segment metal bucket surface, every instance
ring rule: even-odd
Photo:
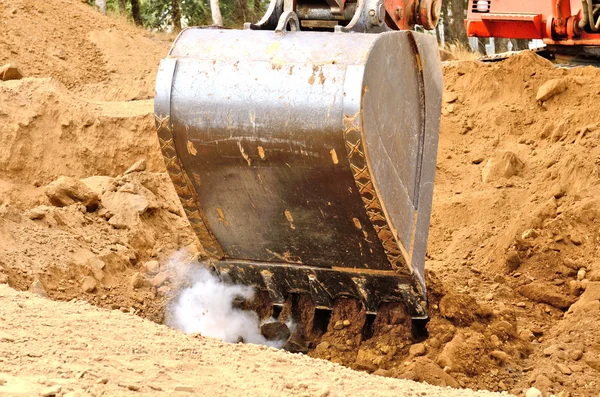
[[[246,31],[191,28],[182,32],[159,68],[155,101],[156,124],[165,162],[188,217],[203,246],[219,271],[234,282],[254,285],[269,292],[275,303],[281,303],[287,293],[310,293],[318,307],[330,307],[334,298],[353,295],[363,301],[368,311],[375,312],[380,301],[405,300],[416,318],[425,316],[424,262],[431,208],[441,104],[442,76],[435,37],[407,31],[372,34],[351,33]]]

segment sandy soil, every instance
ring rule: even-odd
[[[225,344],[216,340],[178,332],[166,327],[117,310],[100,310],[80,301],[58,302],[40,298],[30,293],[17,292],[0,284],[0,300],[2,321],[0,325],[0,393],[4,396],[25,396],[49,394],[53,390],[65,396],[85,396],[158,395],[163,393],[172,395],[257,396],[365,396],[397,396],[401,397],[424,396],[490,396],[498,394],[485,392],[469,393],[463,390],[445,389],[404,380],[378,377],[354,371],[332,363],[257,345],[243,344]],[[28,313],[28,321],[23,321],[23,312]]]
[[[152,98],[154,89],[154,76],[158,62],[169,48],[172,37],[156,35],[109,18],[100,18],[83,2],[68,0],[57,0],[48,2],[23,0],[11,0],[0,3],[2,34],[0,38],[0,65],[10,62],[16,62],[26,76],[51,77],[59,81],[78,95],[89,99],[117,101]]]
[[[65,391],[85,389],[91,395],[127,393],[127,385],[142,385],[141,392],[151,393],[150,379],[167,392],[178,384],[200,387],[197,362],[200,346],[208,357],[247,357],[223,362],[212,381],[240,394],[244,379],[254,385],[272,380],[250,372],[255,361],[261,365],[285,356],[277,377],[302,376],[299,365],[319,371],[319,388],[326,386],[332,395],[358,394],[357,385],[370,381],[378,394],[400,381],[350,372],[324,362],[244,345],[225,345],[203,338],[191,338],[120,312],[132,313],[162,324],[165,305],[178,289],[170,258],[184,247],[190,260],[202,255],[163,167],[153,126],[151,98],[157,61],[168,51],[170,41],[103,17],[84,4],[73,0],[13,0],[0,4],[0,22],[5,29],[0,37],[0,63],[16,62],[27,78],[0,84],[0,283],[60,301],[81,300],[114,312],[94,311],[80,304],[55,303],[0,288],[3,300],[26,303],[14,313],[16,303],[0,305],[1,324],[13,340],[0,345],[21,357],[0,378],[23,385],[47,372],[46,380],[61,378],[61,367],[80,362],[81,368],[68,367],[72,373],[95,373],[65,383]],[[315,339],[308,355],[390,378],[405,378],[446,386],[505,391],[522,396],[532,385],[547,395],[598,397],[600,362],[600,155],[599,70],[593,68],[559,69],[533,54],[521,54],[501,63],[485,64],[474,61],[451,62],[444,65],[445,91],[434,204],[427,263],[431,307],[427,338],[413,338],[401,308],[387,307],[379,321],[392,327],[365,340],[355,328],[362,320],[360,309],[345,304],[338,320],[351,319],[351,326],[340,330],[331,326]],[[33,344],[15,331],[21,328],[31,333],[48,331],[47,336],[63,341],[54,348],[39,336]],[[114,343],[105,338],[135,326],[153,335],[143,339],[130,335]],[[349,376],[342,387],[317,368],[333,368]],[[181,362],[172,368],[148,357],[153,354],[174,355]],[[107,351],[124,352],[110,364],[95,360]],[[68,343],[76,339],[93,346],[93,351],[78,350]],[[72,316],[77,310],[91,317],[80,328]],[[311,386],[305,390],[285,389],[291,394],[319,395]],[[70,185],[72,195],[55,194],[58,188]],[[120,379],[123,367],[141,363]],[[70,336],[53,331],[53,327],[68,327]],[[263,394],[282,383],[261,385]],[[34,383],[33,393],[53,384]],[[29,351],[46,351],[41,357],[27,357]],[[106,386],[94,383],[103,376],[110,379]],[[166,336],[178,347],[164,346]]]

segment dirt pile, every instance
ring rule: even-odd
[[[154,133],[153,105],[151,100],[128,102],[89,102],[76,97],[58,82],[47,78],[26,78],[2,83],[0,87],[0,167],[3,171],[0,175],[0,203],[10,202],[14,205],[30,206],[43,202],[43,187],[59,176],[82,177],[97,175],[117,175],[123,172],[138,158],[146,158],[149,170],[158,171],[164,168]]]
[[[163,322],[164,303],[162,298],[170,293],[169,259],[173,253],[185,247],[185,255],[195,259],[200,253],[174,191],[165,174],[144,171],[141,162],[120,177],[91,177],[80,180],[62,177],[51,183],[45,190],[49,200],[56,205],[41,205],[22,212],[9,205],[0,205],[0,236],[3,242],[0,246],[0,278],[16,289],[35,289],[53,299],[61,300],[84,299],[96,305],[138,314],[158,322]]]
[[[442,284],[467,293],[496,312],[502,310],[512,313],[517,325],[513,335],[528,345],[531,352],[527,358],[520,358],[506,348],[504,340],[496,349],[509,353],[510,360],[520,365],[522,370],[512,370],[500,380],[515,393],[533,384],[545,393],[562,391],[580,396],[595,396],[599,387],[593,358],[583,362],[578,351],[587,352],[588,357],[596,357],[600,329],[584,325],[599,320],[595,294],[597,286],[600,212],[600,116],[596,99],[600,86],[600,70],[593,68],[560,69],[530,53],[524,53],[501,63],[485,65],[477,62],[457,62],[445,66],[445,95],[433,216],[429,248],[429,268],[440,277]],[[492,352],[486,351],[498,365],[486,375],[501,374],[510,365]],[[561,88],[548,95],[548,81],[561,83],[549,85]],[[473,348],[466,358],[476,358],[482,353]]]
[[[100,310],[80,301],[59,303],[21,292],[0,285],[0,304],[3,320],[0,324],[0,392],[3,396],[44,395],[81,396],[85,395],[136,396],[176,395],[329,397],[364,396],[366,392],[373,396],[407,397],[422,396],[440,397],[477,396],[483,397],[497,395],[489,392],[473,392],[437,388],[397,379],[387,379],[353,371],[335,364],[262,346],[243,344],[227,344],[195,334],[188,335],[119,311]]]
[[[2,33],[0,37],[0,64],[16,63],[25,76],[52,77],[79,95],[94,100],[128,100],[153,98],[154,78],[159,60],[166,55],[172,38],[164,35],[156,35],[116,21],[93,12],[85,2],[70,0],[38,1],[34,0],[12,0],[0,4],[0,23]]]

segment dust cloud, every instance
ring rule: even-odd
[[[172,327],[185,333],[199,333],[204,336],[216,338],[225,342],[234,343],[241,342],[264,345],[280,348],[285,344],[285,340],[276,341],[268,340],[262,335],[260,330],[261,322],[257,314],[252,311],[247,311],[234,307],[233,302],[238,299],[251,300],[254,295],[254,289],[250,287],[224,283],[215,275],[197,261],[187,263],[183,260],[185,253],[180,251],[171,258],[169,268],[178,269],[179,278],[187,280],[183,286],[168,307],[167,324]],[[268,322],[275,321],[271,318]]]

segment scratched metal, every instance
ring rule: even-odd
[[[201,238],[214,245],[216,239],[223,254],[222,265],[247,261],[269,265],[274,269],[290,269],[283,264],[314,269],[364,269],[365,277],[369,271],[394,272],[400,276],[376,295],[378,299],[394,300],[407,285],[425,300],[423,271],[430,214],[441,97],[441,69],[435,38],[408,32],[394,32],[379,34],[350,34],[319,32],[288,32],[188,29],[181,34],[165,62],[176,62],[171,75],[158,77],[172,81],[168,95],[160,92],[165,86],[157,83],[157,101],[169,101],[167,115],[162,104],[156,105],[170,120],[176,154],[198,199],[198,206],[207,231]],[[275,286],[280,289],[303,291],[305,280]],[[362,288],[335,288],[329,285],[331,291],[339,290],[341,294],[360,295]],[[357,280],[382,289],[381,283]],[[319,281],[325,285],[347,278]]]

